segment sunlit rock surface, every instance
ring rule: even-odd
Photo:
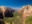
[[[21,13],[23,15],[21,16],[23,21],[22,20],[23,23],[21,24],[25,24],[25,19],[30,16],[32,16],[32,6],[30,5],[25,5],[27,6],[23,6],[21,10],[18,10],[18,13]]]

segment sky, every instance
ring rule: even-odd
[[[23,6],[29,4],[31,4],[32,6],[32,0],[0,0],[0,6],[7,6],[12,8],[19,9]]]

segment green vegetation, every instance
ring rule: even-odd
[[[4,20],[5,21],[11,23],[9,24],[14,24],[12,23],[17,24],[21,24],[21,19],[20,14],[19,14],[15,12],[14,13],[13,12],[14,16],[13,18],[8,17],[10,18],[5,17]]]
[[[14,13],[13,12],[14,16],[13,18],[8,17],[10,18],[6,17],[5,16],[4,21],[8,22],[10,24],[21,24],[22,20],[21,19],[21,15],[23,14],[19,14],[15,12]],[[32,24],[32,16],[30,16],[26,19],[25,24]]]
[[[32,24],[32,16],[29,16],[26,21],[26,24]]]

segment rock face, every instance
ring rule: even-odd
[[[13,17],[12,9],[7,8],[4,13],[5,15],[5,17]]]
[[[12,9],[8,7],[2,6],[0,6],[0,24],[5,24],[4,21],[2,21],[5,15],[6,18],[7,17],[13,17]]]
[[[19,12],[22,14],[22,21],[23,19],[22,23],[23,22],[22,24],[25,24],[25,20],[28,16],[32,16],[32,6],[31,5],[27,5],[23,7],[22,8]]]
[[[12,9],[8,7],[2,6],[0,6],[0,17],[5,17],[3,16],[8,17],[13,17]]]
[[[27,16],[31,16],[32,14],[32,6],[30,5],[26,5],[28,6],[24,6],[21,10],[17,11],[23,15],[21,16],[25,16],[23,17]]]

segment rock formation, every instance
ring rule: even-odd
[[[7,17],[13,17],[12,9],[8,7],[2,6],[0,6],[0,14],[2,14],[3,18],[4,16]],[[1,17],[2,16],[0,16],[0,17]]]
[[[5,17],[13,17],[12,9],[7,8],[5,12],[4,11]]]
[[[22,8],[22,9],[18,11],[18,12],[22,14],[22,21],[23,19],[22,23],[23,22],[22,24],[25,24],[25,19],[30,16],[32,16],[32,6],[31,5],[27,5],[23,7]]]
[[[8,7],[2,6],[0,6],[0,24],[5,24],[4,21],[2,21],[4,17],[13,17],[12,9]]]

